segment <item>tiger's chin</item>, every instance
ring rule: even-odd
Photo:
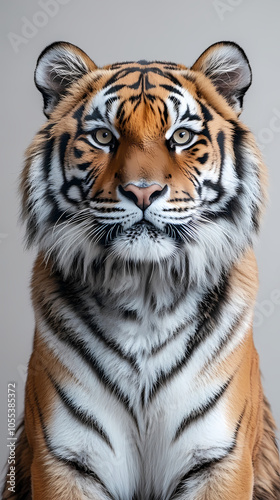
[[[128,229],[114,239],[108,249],[112,256],[123,261],[138,262],[150,262],[159,263],[175,256],[178,250],[179,246],[177,241],[150,224],[145,224],[139,223]]]

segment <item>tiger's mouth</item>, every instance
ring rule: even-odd
[[[108,249],[118,238],[125,238],[128,243],[132,244],[137,240],[141,239],[141,238],[147,242],[154,243],[165,238],[169,238],[178,244],[183,243],[184,239],[182,232],[181,226],[173,224],[167,224],[161,229],[156,226],[151,222],[147,220],[143,217],[142,219],[126,229],[124,229],[121,223],[112,224],[108,224],[104,233],[99,240],[99,244]]]

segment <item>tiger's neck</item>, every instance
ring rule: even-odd
[[[252,311],[257,286],[255,261],[252,251],[248,251],[227,273],[221,272],[218,282],[209,278],[208,287],[200,287],[188,281],[188,267],[185,261],[181,266],[180,273],[178,267],[141,266],[129,265],[125,267],[96,265],[92,272],[93,279],[90,284],[79,281],[75,278],[66,278],[49,263],[45,265],[43,256],[39,255],[34,268],[33,287],[33,300],[38,322],[48,321],[51,315],[61,318],[62,325],[51,323],[46,327],[53,331],[70,328],[75,338],[82,338],[87,332],[102,339],[106,346],[112,346],[121,350],[125,357],[133,359],[133,363],[140,366],[140,361],[158,352],[163,352],[165,347],[181,337],[182,343],[179,350],[193,349],[197,338],[201,343],[204,337],[213,335],[224,317],[225,321],[224,330],[217,335],[217,344],[227,333],[227,325],[244,311]],[[250,269],[252,274],[244,273],[243,269]]]
[[[87,266],[86,274],[82,262],[77,262],[77,265],[73,265],[69,275],[69,269],[65,275],[64,269],[60,269],[50,261],[46,267],[55,279],[63,285],[63,295],[70,289],[80,297],[95,301],[110,311],[115,308],[135,310],[146,315],[166,313],[176,309],[177,305],[185,299],[192,300],[193,296],[199,298],[222,283],[227,275],[230,274],[230,266],[220,265],[218,261],[210,270],[200,260],[200,276],[192,270],[188,255],[179,253],[168,260],[159,263],[122,261],[106,256],[102,259],[94,261],[91,266]],[[41,267],[45,267],[43,255],[37,257]]]

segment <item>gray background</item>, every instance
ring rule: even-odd
[[[26,367],[31,350],[34,324],[29,294],[29,282],[34,252],[24,252],[22,241],[22,229],[17,222],[19,207],[17,187],[25,149],[44,120],[41,97],[33,83],[33,72],[38,55],[45,46],[56,40],[70,41],[84,49],[99,66],[123,60],[156,59],[173,61],[191,65],[204,49],[216,41],[231,40],[241,45],[247,54],[253,70],[253,84],[246,97],[242,119],[253,131],[257,137],[269,169],[270,185],[270,202],[256,250],[260,273],[260,287],[256,309],[255,326],[255,342],[260,355],[265,391],[271,403],[276,422],[280,428],[279,377],[280,373],[279,358],[280,291],[279,268],[280,241],[279,228],[280,199],[279,195],[280,175],[279,163],[280,111],[279,78],[280,0],[175,0],[171,1],[161,0],[117,0],[62,0],[52,0],[57,6],[56,13],[42,15],[42,5],[47,5],[48,0],[2,0],[0,14],[3,57],[1,63],[1,147],[0,206],[1,338],[1,396],[0,421],[1,437],[0,448],[1,470],[7,456],[7,383],[13,381],[17,383],[17,414],[22,413]],[[17,47],[10,42],[14,35],[20,36]],[[24,31],[27,22],[32,23],[28,32]]]

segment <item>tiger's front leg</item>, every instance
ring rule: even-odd
[[[70,445],[72,436],[71,428],[68,429],[68,439],[65,443],[65,450],[62,454],[52,438],[52,423],[56,410],[60,411],[55,404],[55,393],[46,372],[47,365],[46,361],[49,357],[49,351],[44,352],[43,345],[36,339],[37,350],[32,354],[29,366],[26,393],[25,418],[25,430],[30,449],[31,461],[30,477],[31,481],[32,500],[112,500],[112,497],[98,476],[86,466],[84,458],[81,454],[73,452]]]
[[[85,479],[82,474],[78,471],[71,470],[71,465],[62,464],[57,460],[53,459],[48,453],[42,458],[36,458],[33,463],[31,469],[32,500],[60,500],[64,499],[71,500],[112,500],[112,497],[106,493],[102,485],[97,482],[94,477]]]
[[[170,500],[252,500],[253,496],[253,468],[251,458],[247,450],[244,454],[237,463],[233,460],[229,460],[225,463],[218,463],[209,471],[206,464],[205,471],[201,470],[181,482],[176,489]]]

